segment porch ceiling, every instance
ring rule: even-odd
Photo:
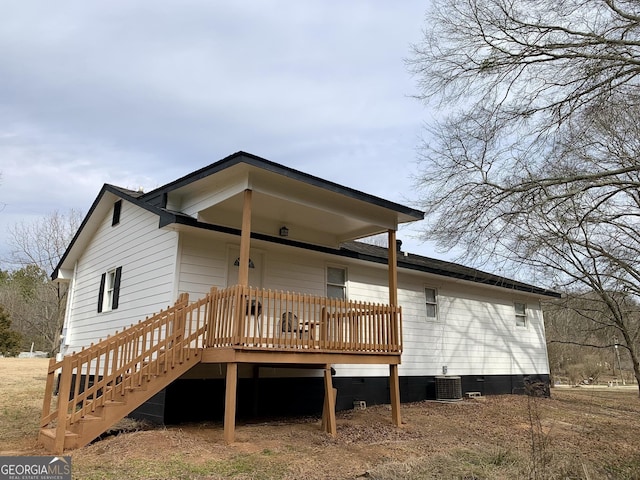
[[[290,239],[330,246],[336,246],[343,242],[397,229],[398,224],[417,220],[415,214],[403,212],[401,207],[386,201],[337,186],[333,184],[319,185],[308,182],[303,178],[295,178],[241,163],[173,192],[174,201],[184,211],[187,204],[193,209],[186,212],[204,222],[241,229],[244,189],[252,189],[252,231],[278,237],[280,228],[285,225],[288,229]]]

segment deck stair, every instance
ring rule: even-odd
[[[179,297],[175,305],[79,352],[66,356],[60,361],[52,359],[49,365],[39,437],[39,441],[52,453],[61,454],[64,450],[78,448],[86,445],[186,372],[200,361],[208,317],[212,312],[213,292],[195,303],[189,303],[188,295],[184,294]],[[57,380],[57,403],[53,392]]]
[[[332,391],[327,366],[334,363],[362,363],[389,364],[395,378],[394,397],[399,405],[399,391],[397,387],[397,368],[402,350],[402,312],[399,306],[324,298],[304,294],[272,291],[237,285],[223,289],[214,288],[200,300],[190,303],[187,294],[181,295],[173,306],[59,361],[52,359],[48,371],[39,437],[40,442],[54,454],[86,445],[201,361],[209,363],[223,363],[227,364],[225,412],[225,438],[232,442],[233,430],[227,427],[235,419],[234,406],[227,408],[235,398],[238,363],[303,363],[325,369],[325,391]],[[399,415],[394,415],[394,423],[400,424]]]

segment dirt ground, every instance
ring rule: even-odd
[[[640,479],[640,443],[637,439],[640,423],[640,402],[637,388],[552,388],[552,398],[533,398],[522,396],[497,396],[452,403],[423,402],[403,405],[403,428],[392,426],[389,406],[370,407],[365,410],[340,412],[338,416],[338,436],[334,439],[321,432],[319,418],[281,419],[258,423],[239,423],[235,444],[224,445],[221,424],[193,424],[147,430],[132,422],[122,422],[121,431],[71,453],[74,478],[83,479],[214,479],[223,478],[246,479],[518,479]],[[34,359],[0,359],[0,455],[47,454],[36,443],[36,439],[47,361]]]

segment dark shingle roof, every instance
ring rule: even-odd
[[[558,298],[562,295],[557,292],[528,284],[451,262],[436,259],[413,254],[404,254],[398,255],[398,267],[463,280],[510,289],[517,291]],[[387,264],[388,258],[388,248],[355,241],[343,244],[342,249],[352,253],[363,260],[376,261]]]
[[[159,200],[163,194],[182,185],[187,184],[241,161],[313,184],[371,202],[376,203],[419,219],[423,218],[422,212],[317,178],[244,152],[238,152],[222,160],[148,193],[105,184],[90,209],[82,224],[52,275],[55,280],[59,270],[104,194],[109,192],[155,214],[160,217],[159,227],[174,223],[238,235],[241,233],[236,229],[204,223],[180,213],[166,210]],[[560,297],[559,293],[454,263],[413,254],[398,255],[398,266],[402,268],[488,285],[551,297]],[[381,247],[360,242],[347,242],[338,249],[313,245],[257,233],[252,233],[252,238],[323,252],[330,254],[383,264],[388,264],[388,251],[386,247]]]

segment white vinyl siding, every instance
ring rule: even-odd
[[[213,287],[226,288],[231,251],[239,246],[239,237],[220,233],[185,231],[179,233],[158,229],[158,217],[123,201],[121,222],[118,228],[111,228],[111,211],[78,262],[74,284],[79,285],[70,300],[71,320],[68,326],[71,349],[77,350],[173,303],[178,293],[188,292],[192,301],[201,298]],[[548,372],[543,322],[538,300],[532,296],[522,295],[522,303],[526,303],[526,328],[515,327],[514,302],[510,291],[401,269],[398,274],[398,299],[403,315],[403,351],[400,376],[423,376],[440,375],[445,365],[450,375],[516,375]],[[263,288],[321,296],[325,296],[329,279],[327,267],[343,269],[345,282],[330,282],[342,288],[348,286],[349,300],[389,304],[388,273],[386,266],[271,243],[252,240],[252,257],[257,250],[262,257]],[[96,315],[96,303],[101,274],[117,266],[123,266],[119,309]],[[335,365],[337,376],[389,376],[387,365]],[[435,292],[437,321],[426,321],[429,301],[428,288]]]
[[[525,330],[514,326],[514,304],[509,297],[509,292],[502,293],[499,289],[474,285],[470,283],[450,282],[444,279],[436,291],[438,321],[425,322],[425,279],[418,274],[407,274],[402,271],[399,275],[398,299],[403,311],[403,354],[399,372],[401,376],[441,375],[443,365],[451,375],[500,375],[549,374],[542,315],[538,300],[527,303],[527,320],[530,327]],[[388,304],[388,291],[385,285],[387,271],[351,265],[349,269],[349,282],[350,296],[357,292],[357,299]],[[337,376],[388,376],[388,367],[373,365],[336,365]]]
[[[222,288],[226,287],[227,249],[224,241],[200,236],[189,235],[182,233],[181,238],[181,249],[179,269],[179,281],[178,285],[179,293],[189,293],[191,300],[196,300],[207,294],[212,287]]]
[[[447,323],[442,334],[443,353],[442,364],[447,366],[449,375],[514,375],[549,372],[546,350],[541,308],[531,309],[531,329],[524,331],[516,330],[513,323],[513,303],[507,299],[503,298],[493,289],[471,288],[467,290],[448,289],[439,291],[440,313]]]
[[[125,201],[122,206],[119,228],[112,228],[112,211],[106,215],[90,243],[78,261],[73,297],[68,314],[66,345],[70,351],[77,350],[144,318],[173,303],[175,266],[178,233],[158,229],[158,217]],[[123,266],[123,274],[121,280],[118,309],[97,314],[96,307],[102,274],[114,268],[114,266]]]

